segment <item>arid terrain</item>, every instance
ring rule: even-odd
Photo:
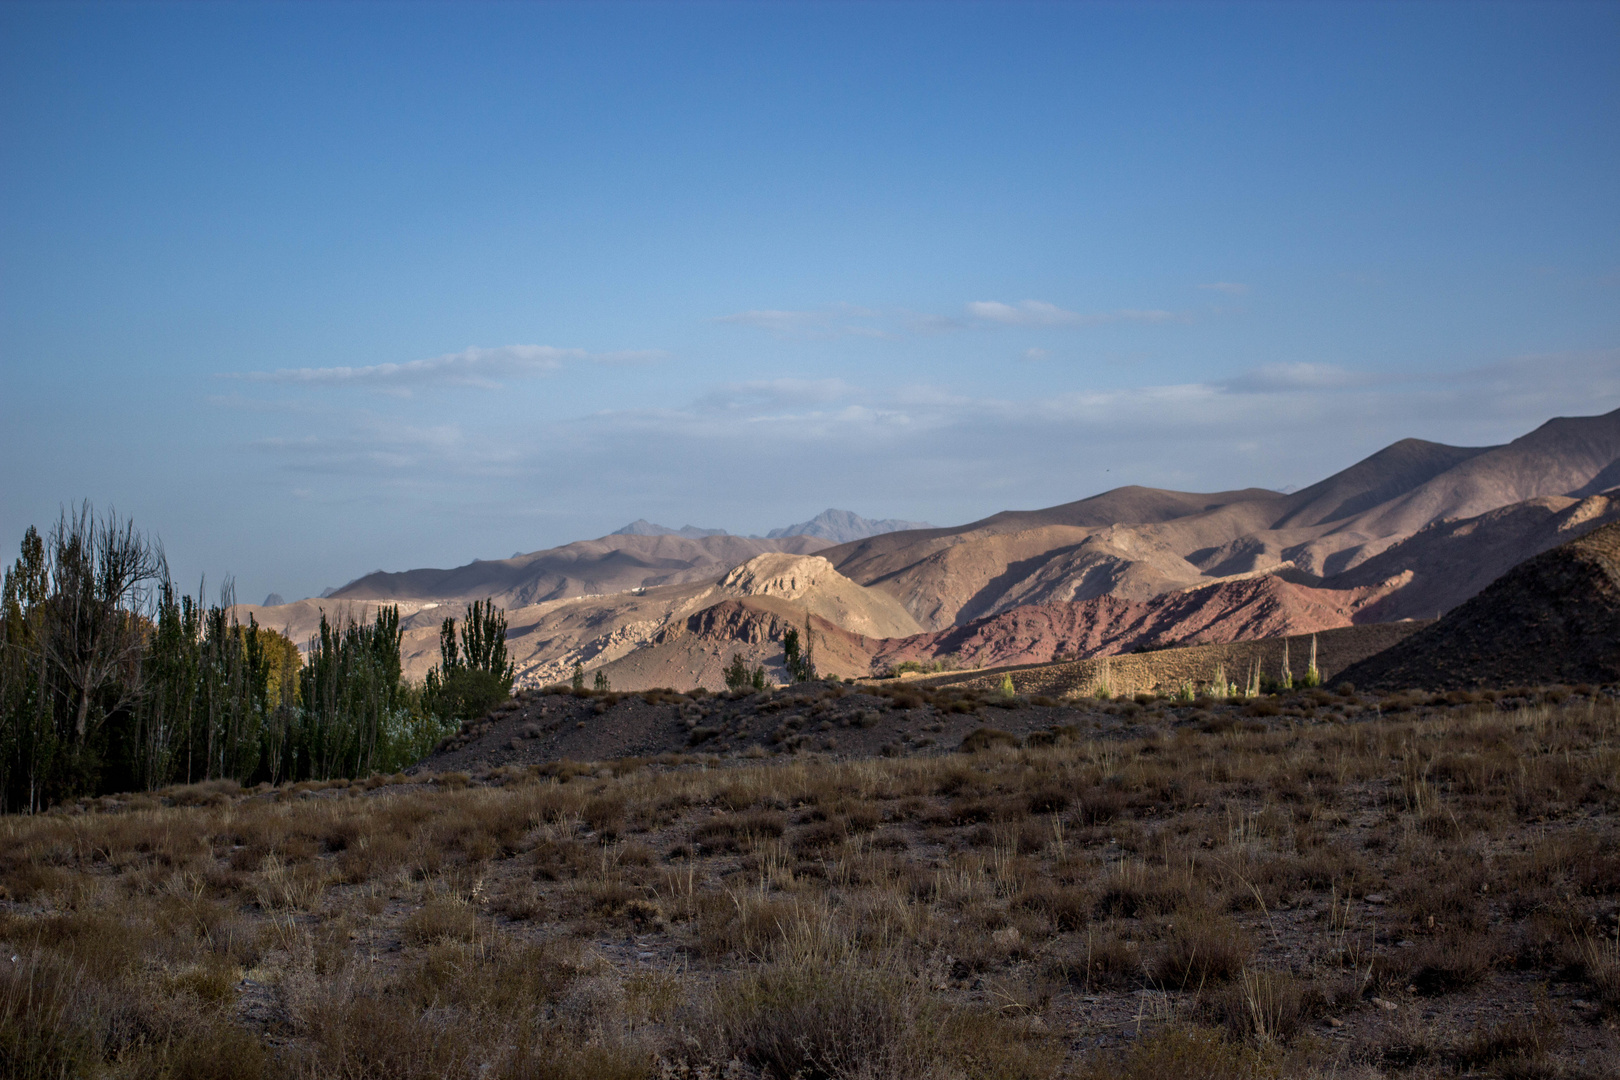
[[[756,539],[638,524],[630,532],[452,569],[369,574],[324,597],[270,607],[243,605],[240,612],[305,643],[322,616],[370,618],[380,603],[398,605],[404,620],[406,671],[419,679],[436,659],[439,623],[474,599],[492,598],[507,610],[520,685],[540,687],[566,675],[576,663],[623,689],[720,687],[719,674],[735,653],[783,678],[781,636],[809,620],[823,640],[818,669],[842,677],[867,677],[908,661],[967,669],[1125,654],[1142,647],[1238,641],[1442,615],[1524,560],[1620,518],[1620,499],[1608,493],[1620,475],[1620,413],[1553,420],[1509,444],[1475,449],[1406,439],[1292,495],[1260,489],[1200,494],[1131,487],[1043,510],[1004,512],[960,527],[913,529],[830,510],[804,525],[819,535]],[[855,527],[874,534],[834,546],[828,539]]]
[[[740,697],[526,695],[491,720],[537,751],[555,734],[578,759],[491,755],[483,731],[409,775],[241,792],[227,782],[98,801],[0,824],[0,1059],[8,1076],[747,1077],[1607,1077],[1620,1070],[1620,849],[1615,700],[1589,688],[1389,697],[1321,690],[1250,701],[1061,702],[893,686],[881,694],[826,686]],[[647,710],[686,730],[685,750],[648,757],[582,761],[620,721]]]
[[[0,1073],[8,1077],[934,1078],[1594,1078],[1620,1075],[1620,524],[1594,461],[1547,481],[1535,436],[1488,452],[1405,443],[1302,496],[1110,492],[1155,525],[1091,527],[1080,503],[1067,524],[1002,515],[981,529],[890,532],[835,549],[756,551],[727,570],[516,608],[506,634],[531,685],[422,742],[433,752],[398,774],[249,787],[228,780],[59,802],[46,813],[0,817]],[[1100,545],[1141,553],[1201,514],[1240,520],[1263,504],[1306,545],[1267,570],[1236,548],[1206,557],[1212,580],[1133,592],[1167,556],[1116,564],[1116,590],[1061,600],[1003,578],[1005,605],[980,581],[948,617],[916,600],[925,582],[945,604],[954,560],[994,549],[1036,578],[1090,580]],[[790,630],[815,659],[816,676],[772,685]],[[422,600],[403,625],[419,664],[443,609]],[[1019,563],[1017,543],[1091,530],[1065,554]],[[739,658],[754,688],[715,693]],[[1439,617],[1396,616],[1409,589]],[[1451,508],[1477,514],[1374,535]],[[729,543],[666,532],[634,543]],[[1321,527],[1354,520],[1361,540]],[[601,683],[580,687],[588,658]]]

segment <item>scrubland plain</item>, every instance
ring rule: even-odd
[[[1192,713],[1160,700],[1136,704],[1138,738],[1087,738],[1077,731],[969,737],[977,752],[839,761],[802,754],[770,760],[663,759],[498,769],[479,784],[455,773],[243,791],[224,783],[88,803],[61,812],[0,820],[0,1072],[7,1076],[339,1077],[890,1077],[1611,1076],[1619,1069],[1620,746],[1612,697],[1556,688],[1518,695],[1397,696],[1349,720],[1320,689],[1289,709],[1238,707]]]

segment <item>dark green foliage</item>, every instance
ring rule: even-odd
[[[723,672],[727,689],[735,692],[751,689],[760,690],[764,688],[766,680],[766,673],[763,666],[749,667],[741,654],[737,654]]]
[[[73,797],[215,779],[243,782],[319,779],[396,769],[423,756],[441,734],[412,706],[411,693],[400,681],[400,632],[397,608],[380,609],[373,625],[323,623],[300,677],[297,649],[284,635],[238,620],[229,584],[215,606],[178,593],[169,579],[160,546],[111,514],[99,519],[88,505],[62,517],[48,538],[29,528],[0,595],[0,810],[36,810]],[[481,656],[493,651],[480,639]]]
[[[514,677],[514,666],[507,658],[505,639],[507,626],[504,613],[487,600],[469,604],[458,638],[455,619],[447,617],[440,628],[441,662],[426,675],[423,691],[423,706],[425,711],[444,720],[464,720],[480,717],[509,696]],[[575,689],[583,688],[583,670],[576,664]]]
[[[595,674],[593,685],[593,689],[598,692],[609,692],[611,688],[609,679],[604,670],[598,669]]]
[[[585,688],[584,672],[582,664],[576,660],[571,677],[571,689],[576,692],[582,692]]]
[[[806,623],[802,640],[799,631],[795,628],[790,627],[785,631],[783,640],[784,652],[784,664],[790,681],[796,683],[812,682],[818,677],[813,657],[813,639],[807,613]]]
[[[154,788],[173,782],[215,778],[280,779],[282,733],[294,709],[272,707],[269,691],[271,639],[281,636],[262,629],[250,618],[247,628],[236,622],[230,588],[223,590],[220,604],[205,608],[201,600],[177,596],[166,581],[160,587],[147,638],[141,690],[129,714],[124,746],[113,746],[113,771],[104,777],[102,786],[114,789]]]
[[[743,689],[747,684],[749,676],[748,666],[739,652],[724,670],[724,678],[728,690],[735,691]]]
[[[789,626],[783,636],[784,664],[791,676],[795,672],[801,660],[801,650],[798,629]]]
[[[314,778],[363,775],[376,769],[379,746],[385,742],[388,728],[402,707],[399,615],[397,607],[379,608],[373,626],[349,622],[338,628],[330,624],[323,613],[318,636],[310,642],[300,681],[300,694],[303,705],[301,722],[286,734],[284,770],[291,778]]]

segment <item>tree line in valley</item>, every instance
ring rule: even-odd
[[[403,679],[399,608],[380,607],[369,622],[325,616],[303,652],[282,632],[239,620],[229,586],[214,604],[175,589],[160,543],[115,514],[99,515],[87,504],[60,517],[47,536],[28,528],[16,563],[5,570],[0,602],[0,811],[34,811],[71,798],[217,779],[250,784],[361,776],[397,770],[420,759],[462,719],[479,715],[510,694],[514,670],[505,653],[505,615],[488,602],[472,604],[458,634],[453,617],[441,625],[441,660],[420,686]]]

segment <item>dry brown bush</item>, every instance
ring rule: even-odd
[[[1155,980],[1162,985],[1180,990],[1196,989],[1231,979],[1242,971],[1254,950],[1249,938],[1230,917],[1201,906],[1183,908],[1177,911],[1151,962],[1150,971]]]

